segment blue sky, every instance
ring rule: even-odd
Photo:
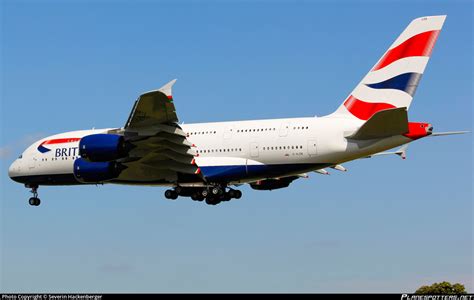
[[[472,130],[473,68],[473,4],[469,1],[392,1],[382,5],[374,1],[301,1],[222,2],[97,1],[3,1],[1,5],[1,75],[0,128],[1,265],[0,292],[411,292],[422,285],[440,281],[462,282],[473,293],[472,134],[420,140],[410,145],[407,161],[394,157],[382,157],[347,163],[348,172],[323,176],[315,174],[293,183],[288,189],[268,192],[243,188],[244,198],[212,207],[186,199],[171,201],[163,199],[164,188],[123,186],[40,187],[41,207],[28,206],[29,190],[7,178],[7,167],[24,148],[36,139],[56,133],[79,129],[123,126],[137,96],[178,77],[173,94],[181,122],[197,122],[323,115],[333,112],[411,20],[419,16],[443,14],[449,15],[409,112],[410,120],[431,122],[437,131]]]

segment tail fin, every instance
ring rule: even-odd
[[[362,120],[367,120],[378,111],[387,109],[404,107],[409,108],[414,94],[430,57],[431,53],[440,31],[444,23],[446,16],[428,16],[413,20],[389,48],[369,72],[356,87],[334,114],[356,118]]]

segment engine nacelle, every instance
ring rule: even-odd
[[[261,180],[251,183],[250,184],[251,188],[255,189],[256,190],[272,190],[277,189],[284,188],[289,186],[291,182],[300,177],[296,176],[288,176],[290,177],[286,177],[277,179],[269,179]]]
[[[131,147],[132,146],[124,141],[124,137],[119,135],[113,134],[94,134],[92,135],[84,136],[79,143],[79,155],[83,158],[88,160],[92,162],[103,162],[112,161],[121,158],[126,157]]]
[[[73,171],[74,175],[78,181],[90,183],[96,183],[110,180],[118,177],[120,174],[126,167],[119,163],[115,162],[92,162],[82,158],[79,158],[74,161],[74,169]]]

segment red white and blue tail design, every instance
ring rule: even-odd
[[[377,112],[385,109],[405,107],[408,109],[410,105],[419,82],[428,62],[439,33],[444,23],[446,16],[429,16],[413,20],[389,48],[338,109],[335,114],[359,119],[363,121],[367,120]]]

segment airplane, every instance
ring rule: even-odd
[[[407,112],[445,20],[445,15],[415,18],[398,37],[367,74],[336,110],[327,116],[188,124],[179,124],[172,94],[173,80],[159,89],[144,93],[138,97],[124,126],[119,128],[113,128],[73,131],[50,136],[33,143],[10,165],[8,172],[10,178],[30,188],[33,195],[29,200],[30,205],[39,206],[38,186],[94,184],[118,184],[164,186],[171,187],[163,193],[166,198],[190,197],[196,201],[204,201],[210,205],[241,198],[242,194],[236,187],[246,184],[256,190],[273,190],[287,187],[295,180],[306,177],[309,172],[328,174],[327,168],[343,171],[348,170],[341,164],[353,160],[387,154],[395,154],[406,158],[406,144],[427,137],[464,133],[468,131],[434,133],[431,123],[408,121]],[[385,151],[400,146],[399,150],[392,152]]]

